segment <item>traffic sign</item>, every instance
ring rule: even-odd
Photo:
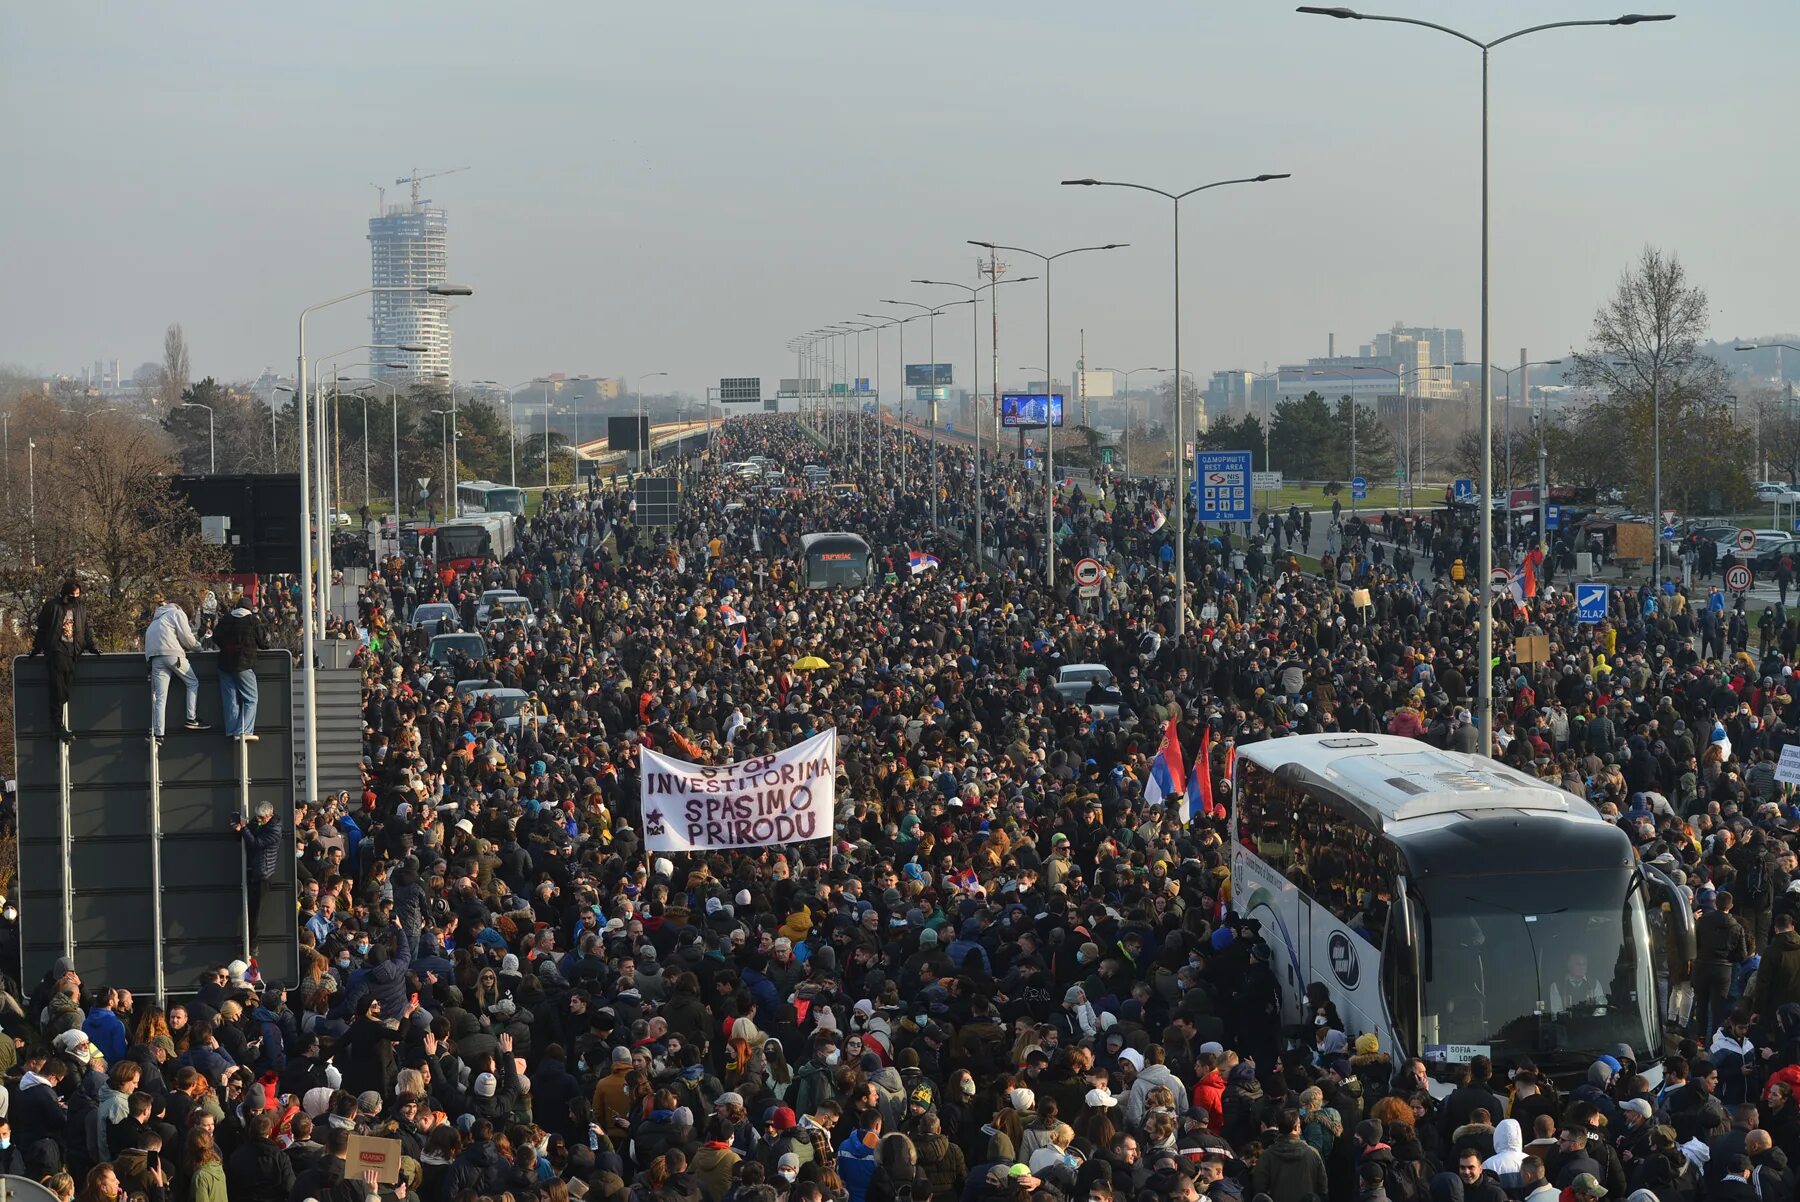
[[[1204,522],[1250,522],[1253,517],[1252,508],[1251,455],[1249,451],[1226,452],[1203,452],[1195,456],[1193,494],[1198,518]]]
[[[1475,482],[1471,479],[1460,478],[1453,482],[1452,491],[1453,499],[1460,502],[1474,501],[1476,494]]]
[[[1575,587],[1575,597],[1578,623],[1599,623],[1605,620],[1609,608],[1610,586],[1603,583],[1577,583]]]
[[[1512,584],[1512,574],[1505,568],[1496,567],[1491,571],[1490,582],[1491,589],[1497,592],[1510,592]]]
[[[1351,480],[1352,499],[1359,501],[1367,499],[1367,481],[1365,477],[1357,476]]]
[[[1756,545],[1757,538],[1755,530],[1751,528],[1740,528],[1737,532],[1735,541],[1738,549],[1745,551],[1753,550]]]
[[[1753,586],[1754,578],[1752,571],[1746,564],[1736,564],[1729,569],[1725,578],[1726,587],[1733,592],[1740,593],[1746,592]]]
[[[1546,508],[1546,515],[1545,524],[1547,529],[1553,531],[1560,529],[1561,522],[1560,505],[1548,504]]]
[[[1283,482],[1283,473],[1276,471],[1260,471],[1252,473],[1252,484],[1255,489],[1263,491],[1269,491],[1281,489]]]
[[[1665,525],[1662,531],[1662,540],[1672,542],[1677,539],[1677,531],[1673,525]]]
[[[1102,566],[1097,559],[1085,558],[1078,561],[1074,568],[1074,575],[1082,597],[1092,598],[1099,595],[1099,586],[1102,575]]]

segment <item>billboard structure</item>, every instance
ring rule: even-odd
[[[650,444],[650,424],[647,416],[628,415],[608,417],[608,449],[641,452],[648,449]]]
[[[160,748],[149,742],[150,687],[141,653],[81,657],[68,717],[76,739],[66,746],[57,738],[47,703],[46,660],[18,656],[14,662],[15,754],[17,764],[20,940],[23,972],[35,981],[61,956],[73,955],[84,977],[160,998],[193,991],[199,972],[242,958],[251,944],[265,980],[291,987],[299,978],[294,842],[292,664],[286,651],[264,651],[254,665],[260,693],[256,742],[240,742],[213,731],[190,733],[179,728],[179,698],[169,698],[170,730]],[[249,932],[244,847],[231,821],[270,801],[281,826],[276,874],[261,899],[254,936]],[[200,681],[200,717],[219,725],[218,655],[203,652],[190,657]]]
[[[1001,395],[1000,419],[1002,427],[1012,429],[1042,429],[1046,424],[1046,411],[1050,414],[1052,423],[1059,428],[1064,425],[1064,398],[1062,394],[1026,393],[1008,393]]]
[[[719,388],[719,398],[722,404],[759,404],[763,401],[760,377],[741,377],[739,378],[721,378]]]
[[[638,480],[634,487],[635,514],[634,519],[638,526],[649,528],[671,528],[677,524],[680,508],[680,489],[678,480],[669,476],[646,476]]]
[[[953,383],[952,364],[909,364],[905,366],[905,378],[904,383],[906,387],[944,387]]]
[[[198,516],[202,535],[207,542],[229,548],[232,574],[297,575],[300,570],[300,545],[301,517],[299,479],[297,473],[172,476],[171,490],[186,501]]]

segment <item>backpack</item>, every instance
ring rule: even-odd
[[[1767,877],[1764,858],[1759,856],[1749,866],[1744,873],[1742,883],[1742,895],[1746,905],[1751,905],[1755,900],[1763,897],[1767,883]]]

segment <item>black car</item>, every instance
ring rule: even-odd
[[[1757,552],[1750,561],[1753,571],[1759,576],[1771,576],[1777,571],[1780,561],[1785,557],[1790,559],[1795,565],[1800,565],[1800,539],[1787,539],[1772,544]]]

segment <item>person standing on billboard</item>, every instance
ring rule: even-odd
[[[67,724],[68,706],[75,677],[76,662],[81,654],[100,654],[89,628],[79,582],[71,577],[63,584],[58,597],[46,602],[39,612],[31,656],[46,655],[48,662],[48,684],[50,713],[58,738],[66,743],[74,737]]]

